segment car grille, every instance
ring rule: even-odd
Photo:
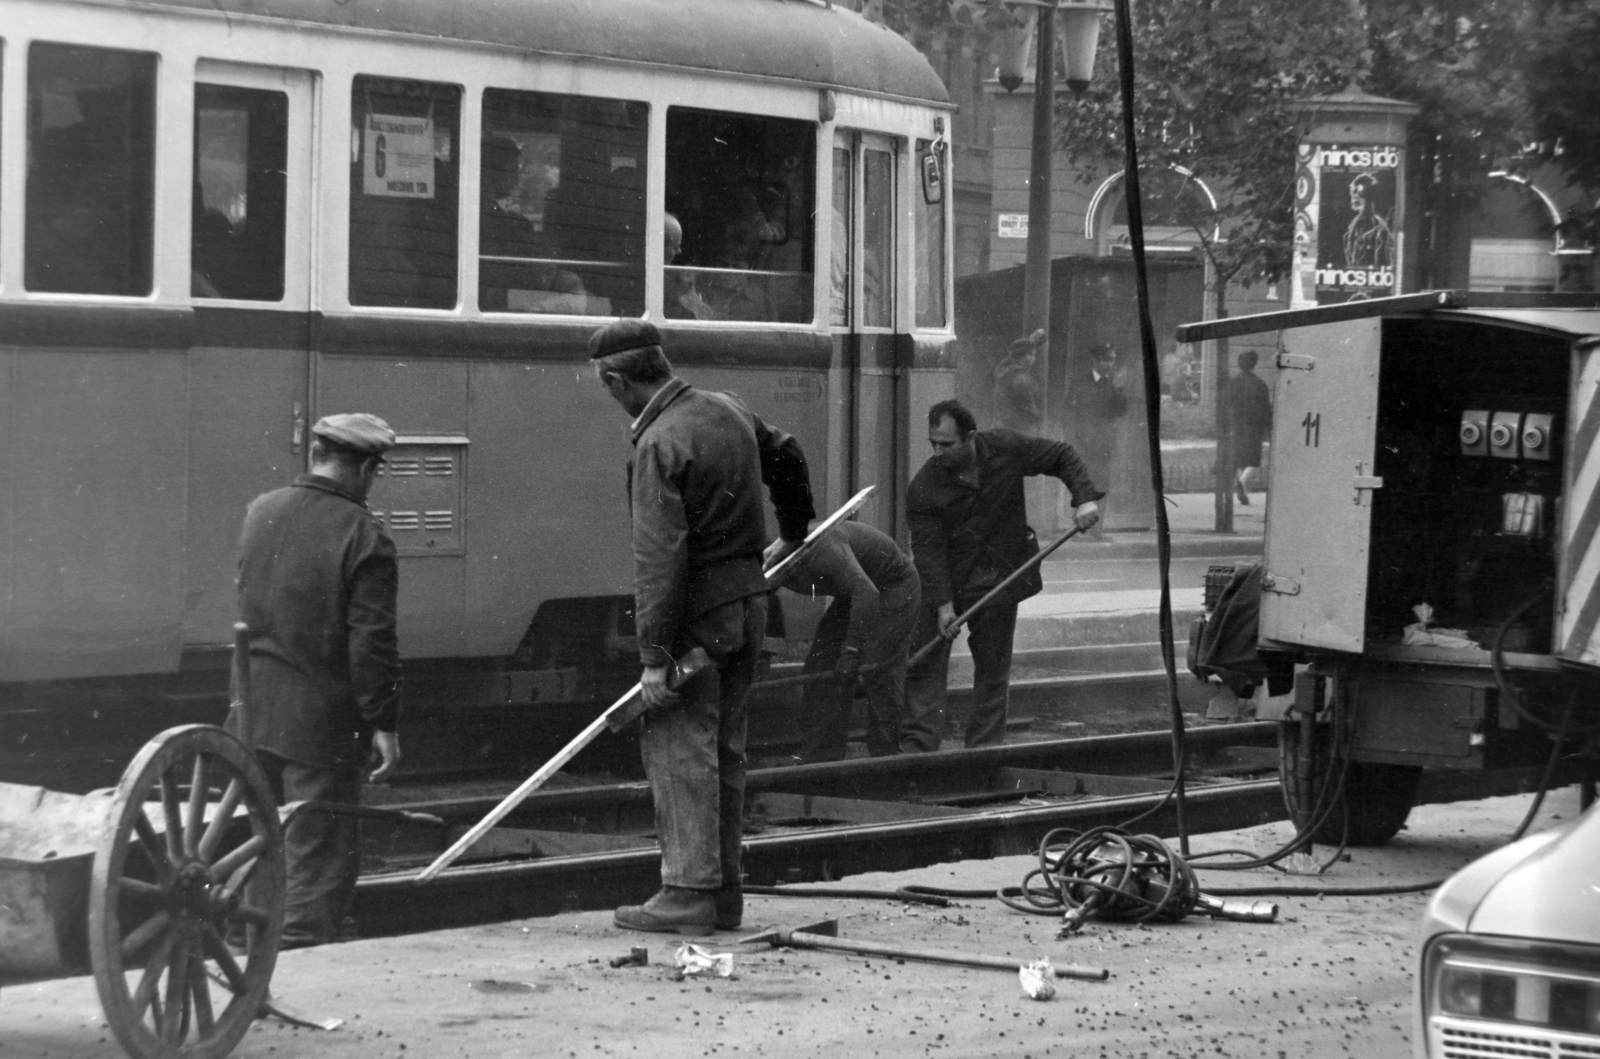
[[[1430,1020],[1430,1055],[1446,1059],[1600,1059],[1600,1038],[1549,1031],[1519,1025],[1499,1030],[1500,1024],[1436,1016]]]

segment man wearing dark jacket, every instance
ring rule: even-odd
[[[629,466],[637,629],[645,703],[640,749],[654,801],[662,859],[662,889],[642,905],[617,908],[614,922],[627,929],[689,933],[738,928],[742,918],[741,855],[747,697],[765,628],[767,596],[761,561],[766,540],[760,485],[770,489],[782,537],[775,559],[798,547],[814,514],[805,457],[795,439],[763,422],[730,395],[695,389],[672,373],[654,324],[624,318],[594,333],[588,346],[601,384],[631,417],[634,454]],[[667,684],[671,665],[695,646],[703,647],[714,664],[675,691]]]
[[[386,451],[396,443],[393,431],[380,419],[361,413],[323,417],[312,427],[311,469],[289,486],[257,497],[247,509],[239,549],[240,619],[249,626],[251,700],[228,723],[255,750],[281,803],[305,800],[358,803],[367,739],[383,760],[373,779],[388,775],[400,758],[397,732],[399,664],[396,631],[397,565],[394,543],[364,503]],[[283,944],[290,947],[332,941],[351,905],[358,869],[358,837],[354,817],[303,811],[295,816],[285,836],[287,891]]]
[[[831,597],[830,605],[819,622],[803,668],[806,675],[832,674],[834,678],[805,685],[804,712],[807,720],[800,757],[803,764],[845,759],[849,719],[859,672],[868,700],[866,744],[872,757],[899,753],[899,729],[905,710],[905,683],[908,643],[921,609],[918,577],[912,561],[887,534],[859,522],[844,522],[820,539],[795,564],[782,586],[798,593]]]
[[[1023,483],[1027,476],[1048,475],[1059,478],[1069,489],[1077,526],[1087,529],[1099,520],[1097,501],[1105,495],[1094,486],[1081,460],[1067,444],[1004,430],[978,431],[972,413],[956,400],[937,402],[929,411],[929,439],[935,453],[915,475],[907,491],[907,514],[916,566],[921,578],[923,615],[912,644],[919,646],[941,635],[945,642],[907,674],[909,719],[902,729],[902,752],[937,751],[943,733],[950,641],[957,632],[954,619],[1039,551],[1027,522]],[[969,642],[974,664],[974,696],[964,738],[968,748],[1004,742],[1012,645],[1018,603],[1041,590],[1039,575],[1022,577],[969,621]]]

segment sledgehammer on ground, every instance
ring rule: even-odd
[[[773,930],[741,938],[741,944],[763,944],[771,946],[815,949],[981,968],[1017,971],[1025,961],[1013,958],[906,947],[881,943],[838,938],[838,920],[824,920],[793,930]],[[1101,981],[1109,977],[1109,970],[1073,964],[1055,966],[1056,977]]]

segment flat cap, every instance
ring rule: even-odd
[[[312,427],[312,435],[357,452],[369,455],[380,454],[394,447],[396,443],[395,433],[384,420],[368,413],[342,413],[322,417]]]
[[[595,332],[591,337],[588,344],[590,359],[597,359],[642,348],[661,345],[661,336],[655,325],[643,319],[624,318],[613,322]]]

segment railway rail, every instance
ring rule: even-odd
[[[746,874],[752,886],[829,880],[869,871],[898,871],[943,862],[1031,853],[1046,833],[1060,827],[1084,828],[1126,821],[1159,805],[1172,782],[1169,733],[1148,732],[750,771],[747,791]],[[417,871],[499,801],[493,796],[389,803],[390,819],[365,827],[363,875],[357,890],[355,915],[367,935],[392,935],[614,906],[656,888],[659,866],[648,786],[637,782],[539,792],[531,797],[454,867],[426,885],[416,881]],[[1286,817],[1277,779],[1276,723],[1246,723],[1202,728],[1188,734],[1186,826],[1194,832],[1234,829]],[[1176,832],[1175,808],[1169,803],[1139,824],[1142,829],[1167,836]]]

